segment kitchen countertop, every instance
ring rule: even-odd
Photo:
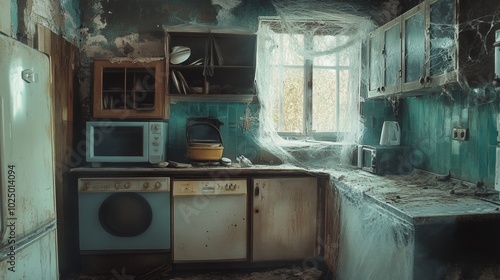
[[[438,223],[450,223],[459,219],[463,220],[494,219],[500,219],[500,204],[498,192],[492,189],[419,170],[415,170],[412,174],[398,176],[394,175],[380,176],[369,173],[350,166],[337,166],[327,169],[306,169],[289,165],[256,165],[244,168],[237,165],[230,167],[222,167],[155,168],[135,167],[126,168],[108,167],[97,168],[89,167],[72,168],[71,173],[80,176],[146,176],[151,175],[189,177],[203,177],[218,178],[244,176],[288,176],[305,175],[323,177],[330,177],[331,182],[343,193],[355,196],[360,195],[364,198],[391,212],[400,218],[414,225]]]
[[[100,167],[80,167],[71,169],[71,173],[79,175],[109,175],[118,176],[147,175],[176,176],[193,176],[198,177],[203,176],[208,177],[212,176],[218,178],[225,176],[230,176],[235,177],[239,176],[264,175],[300,175],[323,176],[328,176],[327,173],[319,171],[312,171],[302,168],[289,165],[254,165],[250,167],[241,167],[237,164],[228,167],[224,166],[185,167]]]
[[[364,198],[371,200],[405,220],[415,225],[438,223],[449,223],[457,221],[457,219],[474,221],[492,219],[500,219],[500,204],[498,192],[493,189],[431,173],[415,169],[411,175],[395,175],[379,176],[357,169],[343,171],[339,168],[330,173],[333,183],[342,191],[353,194],[363,194]]]

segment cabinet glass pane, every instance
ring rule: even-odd
[[[377,88],[381,86],[382,76],[384,64],[382,60],[381,51],[380,36],[375,36],[370,39],[369,48],[369,55],[370,59],[369,63],[369,90],[372,91],[376,90]]]
[[[405,20],[405,71],[404,82],[414,82],[425,76],[424,67],[425,39],[425,29],[424,14],[422,10],[411,17]]]
[[[125,88],[125,69],[123,68],[103,68],[102,73],[102,90],[114,90],[123,91]]]
[[[386,31],[385,38],[386,66],[385,64],[385,86],[392,86],[396,85],[399,81],[399,72],[401,68],[401,58],[400,35],[400,25],[395,25]]]
[[[454,59],[456,51],[454,42],[455,34],[455,21],[454,17],[455,11],[455,0],[439,0],[431,5],[430,16],[430,56],[429,60],[430,66],[430,72],[431,76],[439,75],[448,72],[454,71]]]

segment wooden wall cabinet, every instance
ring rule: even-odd
[[[93,118],[101,118],[140,119],[144,118],[153,119],[161,119],[165,117],[165,99],[164,95],[165,61],[162,59],[144,62],[115,60],[94,60],[94,77],[93,106]]]
[[[199,30],[195,31],[167,31],[165,50],[167,58],[167,90],[172,103],[183,101],[229,102],[251,102],[255,94],[254,84],[256,65],[256,34],[239,32],[208,30]],[[184,46],[190,48],[190,56],[184,62],[173,64],[170,60],[170,55],[175,46]]]

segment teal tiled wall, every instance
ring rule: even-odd
[[[498,101],[478,105],[474,98],[462,92],[454,92],[450,96],[446,95],[434,94],[416,98],[410,98],[402,101],[402,114],[400,120],[402,135],[402,144],[411,146],[423,157],[417,161],[418,168],[441,174],[446,174],[450,171],[455,178],[472,182],[482,181],[489,186],[493,186],[495,175],[496,121],[496,116],[498,112]],[[454,127],[468,128],[468,139],[462,142],[452,139],[452,131]]]
[[[220,128],[221,135],[224,147],[223,156],[235,161],[236,156],[243,155],[255,162],[258,158],[259,152],[259,148],[254,139],[255,134],[257,130],[257,122],[258,106],[239,103],[186,102],[188,103],[181,103],[171,104],[170,109],[168,154],[167,156],[169,160],[184,162],[188,162],[187,156],[186,129],[186,119],[192,117],[213,117],[217,118],[224,123]],[[242,119],[245,115],[246,108],[249,108],[254,119],[250,130],[244,132]]]
[[[361,113],[363,118],[363,122],[365,129],[361,140],[361,144],[370,145],[378,145],[380,138],[380,134],[382,127],[384,121],[396,120],[396,116],[394,112],[393,108],[391,104],[388,100],[384,99],[367,99],[360,104],[361,108]]]

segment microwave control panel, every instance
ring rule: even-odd
[[[167,123],[161,122],[149,122],[149,150],[148,148],[149,156],[149,163],[157,163],[165,161],[166,151],[167,128]]]

